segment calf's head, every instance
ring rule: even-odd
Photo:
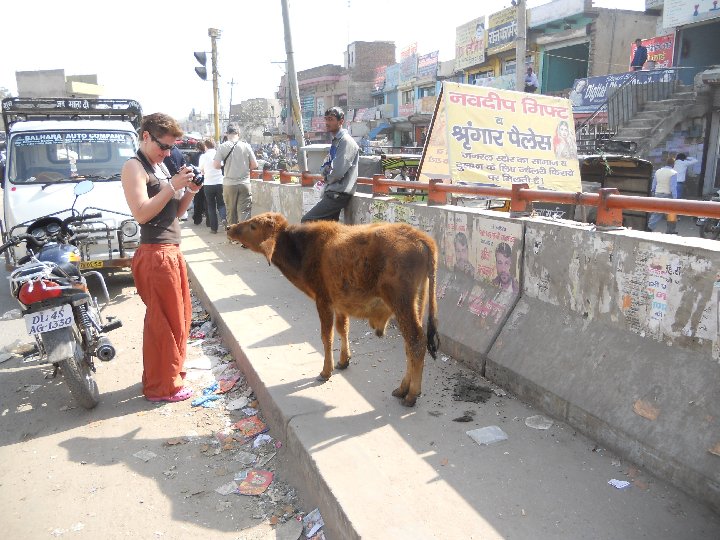
[[[287,227],[288,223],[286,218],[279,213],[267,212],[254,217],[250,219],[231,226],[227,229],[227,234],[228,238],[239,242],[251,250],[259,253],[264,254],[270,265],[275,246],[276,238],[279,233]]]

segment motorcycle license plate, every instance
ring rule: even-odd
[[[73,315],[71,306],[67,304],[24,315],[26,326],[29,334],[36,334],[43,333],[63,328],[71,325],[73,321]]]

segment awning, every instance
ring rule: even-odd
[[[391,125],[387,123],[383,123],[370,130],[368,138],[372,140],[380,133],[385,130],[391,129]]]

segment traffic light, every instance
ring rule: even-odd
[[[207,58],[207,54],[204,52],[194,52],[194,56],[196,60],[200,63],[202,67],[195,67],[195,71],[202,80],[207,80],[207,70],[206,66]]]

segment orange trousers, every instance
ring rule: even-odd
[[[173,395],[182,388],[185,375],[183,368],[191,323],[192,307],[185,260],[177,244],[142,244],[135,253],[132,263],[132,272],[138,293],[146,306],[143,334],[143,394],[147,397],[164,397]]]

